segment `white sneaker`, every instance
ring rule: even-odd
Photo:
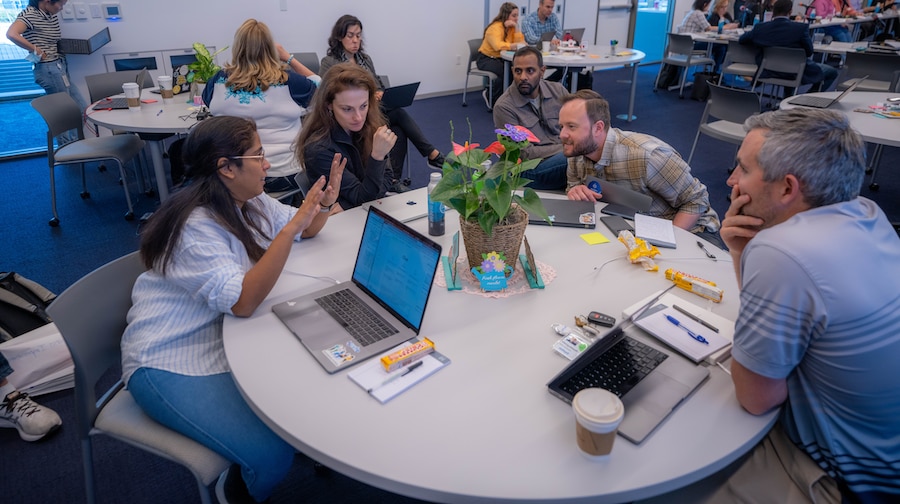
[[[58,414],[54,411],[35,402],[25,392],[15,391],[5,397],[0,404],[0,427],[16,428],[21,438],[26,441],[37,441],[61,426],[62,422]]]

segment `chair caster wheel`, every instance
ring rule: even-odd
[[[877,183],[873,183],[869,185],[869,189],[873,191],[878,191],[879,189],[879,184]]]
[[[48,224],[52,227],[59,227],[60,222],[59,219],[55,218],[53,218],[49,220]]]
[[[85,192],[81,192],[80,195],[82,199],[90,199],[91,196],[89,192],[87,191],[83,191]]]
[[[462,103],[462,107],[466,107],[468,106],[467,103]]]
[[[873,171],[872,168],[867,168],[864,173],[867,175],[871,175],[872,171]]]
[[[98,167],[98,171],[102,173],[107,171],[107,167],[105,165],[101,164]]]
[[[133,221],[135,217],[133,212],[127,212],[124,217],[126,221]]]

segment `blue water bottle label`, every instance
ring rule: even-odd
[[[718,33],[721,34],[723,33],[724,25],[725,25],[725,21],[724,19],[720,19],[718,23]]]

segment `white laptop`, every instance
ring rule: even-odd
[[[366,210],[370,207],[374,207],[382,211],[401,222],[405,223],[422,218],[427,216],[427,191],[412,191],[404,193],[400,193],[388,196],[361,204],[362,208]]]

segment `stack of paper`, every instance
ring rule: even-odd
[[[0,347],[0,352],[6,357],[14,371],[7,379],[19,390],[35,396],[74,387],[74,365],[67,347],[55,324],[50,323],[3,343]]]
[[[730,355],[734,332],[734,322],[712,312],[704,309],[671,293],[666,293],[634,323],[636,325],[681,353],[695,362],[705,361],[712,364],[726,360]],[[691,338],[683,328],[676,326],[666,319],[667,314],[682,323],[684,327],[705,338],[709,342],[708,346]],[[623,317],[628,317],[658,294],[658,292],[624,309]],[[676,305],[683,311],[676,310]],[[687,311],[690,315],[682,312]]]
[[[634,219],[635,236],[645,240],[656,247],[676,248],[676,241],[673,223],[669,220],[636,213]]]
[[[348,373],[348,377],[381,403],[385,403],[422,380],[449,364],[450,360],[442,354],[435,351],[427,355],[420,360],[388,373],[381,362],[381,358],[411,344],[410,342],[406,342],[401,345],[371,359]],[[412,365],[418,365],[414,369]]]

